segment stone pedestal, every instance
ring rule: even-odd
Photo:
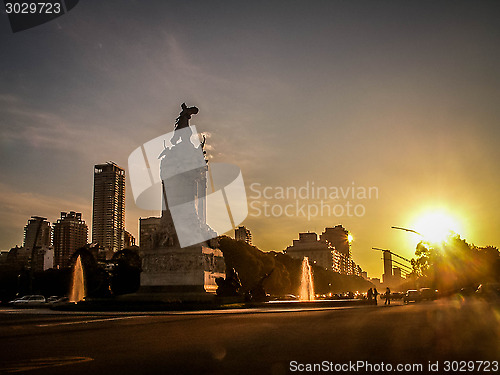
[[[216,278],[225,276],[225,265],[222,252],[218,249],[214,249],[201,244],[181,248],[176,246],[150,249],[141,251],[142,262],[141,285],[139,292],[145,297],[149,295],[153,299],[167,301],[204,301],[212,299],[215,295],[217,287],[215,280]]]

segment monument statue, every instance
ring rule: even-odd
[[[184,129],[189,128],[189,121],[192,115],[196,114],[199,112],[198,108],[194,106],[192,107],[187,107],[185,103],[182,103],[181,106],[182,110],[176,120],[174,131],[174,135],[171,140],[171,144],[175,145],[181,137],[181,130]],[[192,136],[192,131],[191,134]]]
[[[171,147],[164,146],[164,150],[159,154],[160,164],[160,175],[162,182],[162,216],[160,229],[156,234],[155,245],[174,246],[184,245],[182,239],[199,237],[198,243],[207,238],[214,238],[217,234],[206,224],[206,206],[208,162],[205,157],[204,147],[206,139],[201,143],[190,141],[193,133],[189,125],[190,117],[199,112],[198,107],[187,107],[185,103],[181,104],[182,111],[176,121],[174,133],[170,141]],[[172,217],[172,212],[175,216],[175,221]]]
[[[162,213],[159,225],[151,236],[151,248],[143,250],[143,272],[141,276],[141,289],[146,292],[159,291],[175,296],[181,300],[196,299],[207,293],[215,294],[217,287],[216,279],[225,277],[225,266],[222,252],[216,248],[216,241],[212,240],[217,235],[206,223],[206,204],[208,163],[203,150],[206,140],[201,143],[198,136],[193,140],[193,128],[189,123],[190,118],[199,112],[198,107],[189,107],[182,103],[180,113],[176,120],[174,131],[168,147],[164,139],[164,150],[159,154],[160,164],[160,175],[162,186]]]

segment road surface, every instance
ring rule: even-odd
[[[292,311],[245,310],[241,311],[190,313],[104,313],[64,313],[47,310],[29,310],[0,309],[0,373],[57,374],[272,374],[307,373],[308,366],[321,366],[325,373],[338,373],[341,365],[361,361],[367,365],[391,364],[393,373],[398,373],[397,365],[422,365],[399,373],[425,373],[430,364],[439,366],[439,373],[444,373],[445,361],[479,361],[498,361],[500,357],[500,305],[471,300],[454,299],[407,305],[373,306]],[[372,373],[364,368],[357,368],[357,372]]]

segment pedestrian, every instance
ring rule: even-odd
[[[371,287],[367,292],[367,298],[370,303],[372,302],[373,298],[373,291]]]
[[[390,298],[391,292],[389,287],[386,288],[385,297],[385,305],[390,305]]]
[[[377,305],[377,297],[379,293],[378,292],[376,288],[374,288],[373,293],[375,305]]]

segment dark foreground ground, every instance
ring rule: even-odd
[[[496,373],[494,363],[490,363],[488,372],[478,371],[479,361],[498,361],[500,357],[500,305],[476,300],[463,300],[455,299],[408,305],[373,306],[292,311],[281,310],[267,311],[263,309],[221,312],[152,314],[73,313],[55,312],[48,310],[0,310],[0,373],[57,374],[267,374],[310,373],[308,364],[329,373],[341,373],[354,372],[353,363],[364,363],[364,367],[355,367],[358,373],[379,373],[391,365],[393,373],[428,373],[429,362],[442,373],[458,373],[451,368],[468,370],[460,373]],[[344,371],[335,371],[340,365],[344,365]],[[461,363],[452,361],[475,361]]]

